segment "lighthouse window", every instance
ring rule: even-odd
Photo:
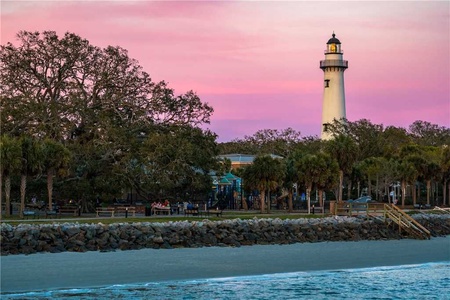
[[[324,82],[324,87],[327,88],[329,87],[329,84],[330,80],[328,79],[327,78]]]
[[[323,132],[328,132],[329,128],[330,123],[329,125],[329,123],[324,123],[323,126]]]

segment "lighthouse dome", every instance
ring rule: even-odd
[[[327,43],[328,44],[341,44],[339,40],[340,39],[335,38],[335,34],[333,32],[332,36],[333,37],[329,39]]]

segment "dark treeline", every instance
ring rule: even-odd
[[[288,196],[288,208],[292,211],[293,184],[297,184],[299,190],[305,192],[309,203],[312,191],[318,191],[320,205],[323,205],[322,192],[329,192],[329,199],[341,201],[348,199],[356,199],[364,193],[379,201],[392,201],[388,194],[395,189],[396,198],[401,205],[421,203],[425,204],[444,205],[448,202],[450,171],[450,129],[423,121],[417,121],[410,125],[408,129],[372,124],[369,120],[363,119],[355,122],[345,121],[336,121],[328,127],[334,137],[327,142],[315,137],[301,137],[300,133],[290,129],[282,131],[272,130],[262,130],[250,136],[219,145],[221,153],[245,153],[259,155],[253,165],[237,172],[244,180],[244,185],[248,191],[255,189],[262,195],[263,200],[268,192]],[[279,155],[284,159],[271,158],[268,153]],[[260,204],[262,211],[265,203]]]

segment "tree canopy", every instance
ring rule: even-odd
[[[54,31],[34,32],[20,31],[17,36],[19,45],[8,43],[0,47],[1,125],[2,133],[14,137],[27,136],[31,138],[52,140],[65,146],[71,153],[72,161],[66,181],[71,183],[86,181],[82,186],[90,193],[77,197],[92,198],[95,194],[109,197],[127,189],[145,192],[145,197],[152,193],[142,186],[152,178],[155,188],[179,188],[185,180],[195,182],[196,174],[206,174],[215,164],[216,135],[210,131],[200,129],[199,125],[209,123],[214,108],[202,102],[193,90],[179,95],[163,81],[154,83],[136,60],[129,57],[126,50],[117,46],[100,48],[72,32],[60,37]],[[166,169],[154,180],[155,169],[169,167],[172,174]],[[165,190],[170,195],[182,192]],[[163,161],[172,158],[169,166]],[[184,154],[173,154],[174,149]],[[199,185],[207,186],[208,181]]]

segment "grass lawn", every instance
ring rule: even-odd
[[[183,214],[166,216],[143,216],[124,218],[126,217],[104,217],[96,218],[94,214],[85,214],[80,217],[76,217],[72,215],[64,215],[60,218],[54,219],[46,219],[41,216],[39,219],[20,219],[18,215],[14,215],[9,217],[2,216],[1,223],[12,224],[10,225],[29,224],[42,224],[67,223],[90,224],[96,224],[100,223],[104,224],[125,223],[148,222],[152,223],[179,222],[186,221],[190,222],[201,221],[207,219],[211,221],[219,221],[237,219],[245,220],[252,219],[278,218],[283,220],[288,219],[313,218],[321,218],[329,216],[331,214],[310,214],[295,212],[291,214],[284,211],[273,211],[269,214],[262,214],[258,211],[224,211],[222,217],[211,216],[207,217],[203,216],[184,216]],[[410,215],[423,213],[430,214],[442,214],[442,212],[431,210],[422,211],[410,210],[406,212]]]
[[[105,217],[97,218],[93,216],[86,216],[76,217],[67,215],[62,217],[61,219],[47,219],[43,218],[35,219],[21,219],[16,215],[8,217],[3,216],[1,222],[13,225],[24,224],[44,224],[65,223],[96,224],[100,223],[104,224],[123,223],[148,222],[157,222],[161,223],[168,222],[187,221],[191,222],[196,221],[201,221],[207,219],[211,221],[219,221],[235,219],[239,218],[243,220],[257,218],[257,219],[270,218],[290,219],[309,218],[323,218],[322,214],[307,215],[307,214],[294,213],[290,214],[283,212],[276,211],[269,214],[263,214],[256,212],[224,211],[222,217],[211,216],[207,217],[199,216],[189,216],[179,215],[163,216],[131,217],[127,218],[121,217]]]

